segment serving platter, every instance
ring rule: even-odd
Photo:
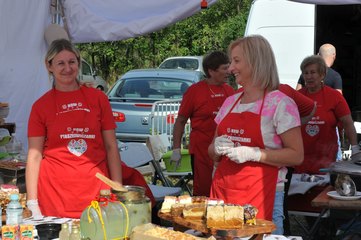
[[[236,237],[246,237],[261,234],[270,233],[276,229],[275,224],[271,221],[260,219],[256,219],[256,225],[242,225],[238,228],[232,229],[228,229],[208,228],[204,220],[198,219],[187,219],[179,216],[173,217],[170,213],[166,213],[158,212],[158,216],[163,219],[177,224],[182,226],[186,228],[193,229],[206,234],[210,234],[216,236],[231,238]]]

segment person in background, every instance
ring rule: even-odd
[[[231,43],[229,47],[231,59],[230,71],[235,77],[237,84],[243,87],[243,91],[235,94],[226,99],[215,119],[217,126],[213,141],[207,150],[217,166],[212,183],[210,196],[213,198],[222,199],[227,203],[244,205],[248,203],[258,208],[257,218],[272,220],[277,179],[279,167],[296,165],[301,163],[303,159],[303,148],[300,127],[300,119],[295,102],[278,90],[279,86],[279,79],[274,55],[271,46],[265,38],[259,35],[255,35],[239,39]]]
[[[305,151],[305,155],[304,162],[295,168],[295,172],[299,173],[320,174],[320,169],[324,168],[328,168],[331,163],[335,162],[338,148],[336,129],[338,122],[341,122],[345,130],[345,133],[351,145],[352,155],[360,151],[357,142],[357,136],[350,110],[346,101],[340,92],[325,85],[323,81],[326,75],[327,70],[327,66],[323,58],[317,55],[312,55],[304,59],[300,66],[305,83],[305,87],[299,90],[300,93],[310,98],[317,103],[317,108],[316,112],[310,121],[306,124],[302,125],[302,134]]]
[[[332,88],[338,90],[342,95],[342,80],[341,76],[338,72],[331,68],[336,58],[336,48],[331,44],[327,43],[322,45],[319,49],[319,54],[324,60],[327,66],[327,68],[326,75],[324,80],[324,84]],[[338,161],[342,160],[342,156],[341,143],[340,136],[343,136],[342,132],[343,126],[342,128],[342,124],[339,124],[338,128],[336,128],[336,132],[338,140],[338,146],[337,159]],[[297,90],[301,89],[305,84],[305,82],[302,73],[299,78],[298,83],[296,89]]]
[[[110,105],[106,95],[97,89],[80,85],[77,78],[81,61],[80,53],[68,40],[59,39],[52,42],[46,55],[45,62],[49,75],[53,81],[53,88],[43,95],[33,104],[28,123],[28,142],[29,146],[26,171],[27,205],[35,219],[40,218],[44,215],[62,217],[79,218],[82,212],[98,194],[100,190],[109,188],[94,176],[99,172],[122,185],[121,163],[114,130],[116,126],[114,122]]]
[[[209,196],[210,187],[212,179],[213,161],[208,155],[207,149],[212,140],[214,130],[216,126],[214,119],[225,99],[234,93],[234,89],[226,83],[229,75],[228,73],[229,59],[227,55],[220,51],[213,51],[204,57],[203,64],[203,68],[207,78],[197,83],[190,86],[183,95],[182,101],[174,127],[173,134],[173,150],[171,160],[177,164],[181,161],[181,140],[184,130],[184,126],[190,118],[192,130],[190,134],[190,142],[189,151],[191,155],[191,159],[193,174],[193,195],[198,196]]]
[[[331,44],[327,43],[322,45],[319,49],[319,54],[324,60],[327,66],[326,75],[324,81],[325,85],[337,90],[338,91],[342,94],[342,80],[341,76],[338,72],[331,68],[336,58],[336,48]],[[302,73],[299,78],[297,86],[296,85],[296,90],[298,90],[305,86],[305,81]]]

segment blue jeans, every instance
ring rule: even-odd
[[[284,215],[283,209],[284,197],[284,191],[276,191],[275,198],[272,221],[273,221],[277,228],[276,230],[272,232],[272,234],[281,235],[283,235],[284,231],[283,225]]]

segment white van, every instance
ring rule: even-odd
[[[325,43],[331,43],[336,47],[337,53],[336,61],[332,67],[341,74],[343,81],[343,93],[351,109],[361,106],[361,13],[361,4],[335,5],[320,5],[301,3],[285,0],[255,0],[252,5],[248,19],[245,35],[259,34],[265,37],[270,43],[274,51],[278,67],[281,82],[296,88],[298,79],[301,73],[300,68],[300,64],[305,57],[317,53],[320,46]],[[328,0],[324,4],[340,3],[355,2],[351,0]]]
[[[108,91],[108,85],[106,81],[102,78],[100,76],[96,75],[96,73],[91,66],[91,65],[84,60],[82,58],[82,61],[81,70],[79,74],[79,78],[80,82],[88,83],[92,83],[94,87],[106,92]]]

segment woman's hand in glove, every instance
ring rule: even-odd
[[[260,148],[256,147],[239,146],[239,147],[230,148],[225,150],[225,155],[231,160],[237,163],[243,163],[247,161],[252,161],[259,162],[261,158],[261,152]]]
[[[214,150],[215,154],[219,156],[224,154],[227,149],[230,149],[234,147],[234,143],[225,135],[221,135],[223,136],[216,137],[214,141]]]
[[[172,154],[170,159],[170,163],[172,164],[175,163],[175,169],[177,169],[179,167],[181,159],[181,149],[179,148],[175,149],[173,149]]]
[[[40,209],[38,204],[38,200],[37,199],[35,200],[28,200],[27,203],[27,208],[32,212],[32,216],[34,220],[39,220],[43,219],[43,216]]]

